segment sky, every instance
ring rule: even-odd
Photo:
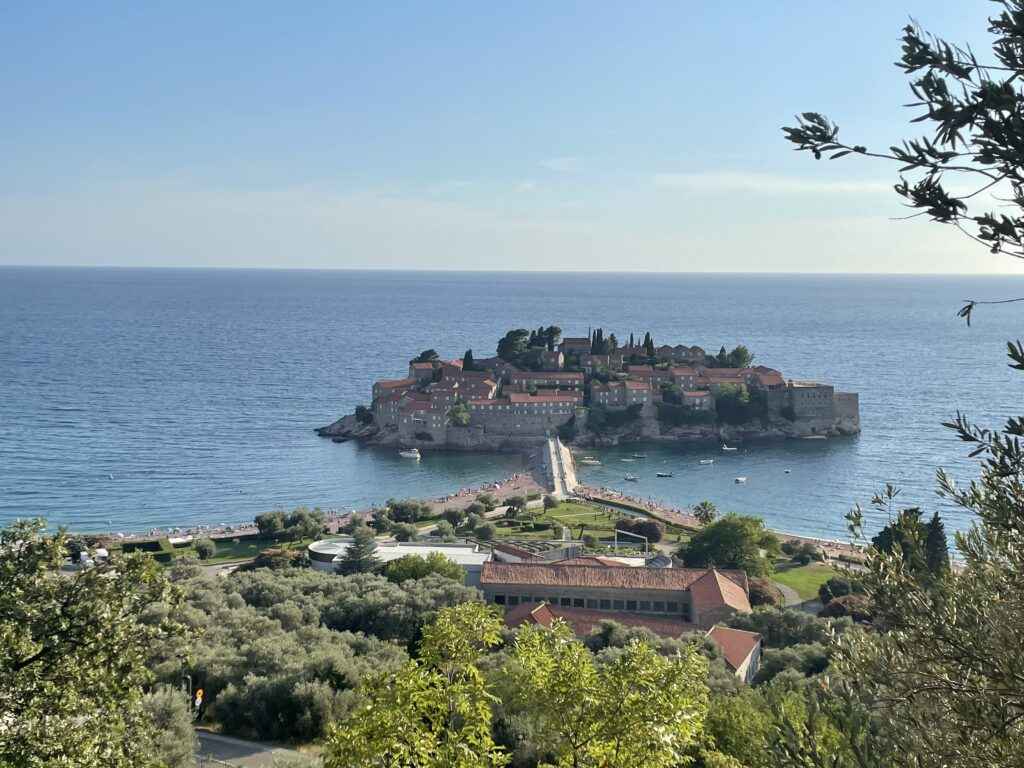
[[[947,228],[924,221],[894,221],[907,213],[892,190],[897,168],[861,158],[819,162],[792,150],[779,131],[801,111],[822,111],[838,122],[847,141],[883,148],[914,133],[905,76],[891,64],[900,56],[900,31],[911,16],[938,34],[986,49],[986,17],[995,7],[984,0],[854,0],[709,3],[702,2],[340,3],[78,3],[14,0],[0,5],[0,264],[225,267],[656,271],[990,273],[1020,270],[1010,257],[991,256]]]

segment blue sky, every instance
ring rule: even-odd
[[[995,272],[1017,268],[1006,258],[988,256],[938,225],[890,221],[903,212],[891,189],[895,169],[880,163],[815,161],[791,151],[778,130],[800,110],[821,110],[840,122],[848,139],[880,147],[908,134],[905,79],[894,67],[901,28],[912,15],[930,29],[985,50],[985,17],[995,6],[983,0],[863,0],[701,3],[399,3],[375,4],[5,3],[0,10],[0,263],[198,266],[557,269],[685,271]]]

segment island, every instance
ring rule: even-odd
[[[613,332],[606,336],[602,328],[591,328],[586,336],[562,337],[559,326],[542,326],[534,330],[514,329],[500,340],[494,357],[476,359],[470,349],[460,358],[445,361],[431,348],[411,359],[404,377],[374,382],[369,403],[316,432],[322,436],[406,449],[519,450],[540,443],[551,434],[583,448],[641,441],[715,441],[725,444],[747,440],[797,438],[816,439],[860,433],[858,393],[836,391],[832,384],[787,378],[777,369],[753,364],[753,356],[744,345],[710,354],[700,346],[656,345],[650,333],[631,335],[621,344]]]

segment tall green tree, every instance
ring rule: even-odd
[[[690,540],[680,548],[678,555],[688,567],[712,567],[743,570],[752,576],[763,576],[772,572],[772,556],[778,553],[780,547],[777,537],[765,529],[763,520],[755,517],[727,514],[698,531]]]
[[[375,553],[377,546],[373,529],[368,526],[360,524],[355,527],[352,532],[353,541],[349,544],[338,565],[338,573],[349,575],[359,573],[371,573],[377,571],[380,567],[380,562]]]
[[[418,354],[411,362],[413,363],[432,362],[439,360],[439,354],[433,349],[427,349]]]
[[[155,602],[177,607],[181,597],[152,559],[140,554],[121,557],[112,563],[69,574],[58,573],[65,557],[66,533],[47,534],[42,520],[17,522],[0,532],[0,765],[16,768],[40,768],[65,765],[89,768],[115,765],[156,766],[159,758],[150,748],[158,737],[157,727],[144,704],[145,687],[153,680],[145,662],[150,649],[185,633],[172,611],[152,622],[143,621],[144,611]]]
[[[411,661],[396,673],[372,675],[363,682],[360,691],[363,701],[348,718],[330,732],[324,752],[324,768],[495,768],[508,764],[509,756],[492,741],[492,697],[477,665],[484,651],[499,644],[502,622],[493,608],[479,603],[467,603],[442,610],[433,624],[425,628],[418,660]]]
[[[936,579],[922,580],[907,566],[902,546],[883,551],[872,547],[863,580],[880,632],[847,634],[834,652],[833,667],[857,693],[855,713],[834,719],[849,742],[868,737],[863,753],[880,756],[880,765],[955,768],[1021,764],[1024,744],[1024,675],[1019,649],[1024,646],[1024,493],[1020,479],[1024,474],[1024,418],[1010,418],[1001,430],[982,429],[960,414],[947,424],[982,462],[980,479],[959,487],[944,472],[939,474],[939,493],[971,514],[972,528],[955,536],[963,567]],[[905,140],[880,151],[841,139],[838,126],[819,112],[802,112],[796,126],[784,128],[788,140],[817,158],[859,155],[889,159],[901,165],[895,192],[920,215],[952,227],[994,253],[1024,257],[1024,149],[1021,142],[1024,101],[1024,1],[1004,0],[988,23],[994,40],[988,60],[967,47],[953,45],[913,24],[904,27],[902,55],[897,65],[910,76],[917,122],[929,129],[930,135]],[[1007,344],[1011,368],[1024,371],[1024,349],[1019,342]],[[848,516],[853,535],[863,538],[864,514],[857,508]],[[988,302],[968,300],[959,313],[969,322],[978,305]],[[800,765],[825,765],[803,750]],[[945,181],[949,173],[958,180],[952,188]],[[881,735],[861,726],[865,722],[876,726]]]
[[[940,577],[947,575],[950,569],[950,562],[948,546],[944,525],[937,511],[925,526],[926,530],[924,544],[926,565],[929,571],[933,576]]]
[[[692,509],[693,516],[704,526],[711,524],[718,517],[718,511],[716,506],[711,502],[707,500],[703,500],[695,505]]]
[[[463,357],[463,371],[474,371],[478,369],[473,356],[472,349],[467,349]]]
[[[660,656],[651,645],[634,640],[599,665],[583,643],[575,639],[569,627],[559,620],[550,628],[533,625],[519,629],[507,674],[513,681],[518,710],[528,722],[540,749],[554,756],[553,764],[562,768],[669,768],[683,763],[701,735],[707,708],[707,663],[694,646],[688,646],[672,658]]]

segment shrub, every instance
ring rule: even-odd
[[[467,513],[465,510],[454,508],[446,508],[442,514],[443,518],[454,528],[458,528],[462,524],[466,517]]]
[[[477,526],[474,530],[476,537],[482,541],[489,541],[493,539],[496,533],[496,528],[494,524],[487,522]]]
[[[419,536],[419,532],[415,525],[408,523],[397,523],[392,526],[391,533],[394,538],[398,541],[415,541]]]
[[[872,613],[870,601],[866,596],[858,594],[848,594],[832,599],[819,613],[820,617],[827,618],[850,617],[855,623],[870,623],[872,619]]]
[[[763,605],[777,607],[781,605],[782,601],[778,589],[771,584],[767,579],[757,578],[752,578],[749,582],[749,598],[751,605],[755,607]]]
[[[543,505],[545,510],[549,510],[557,507],[559,503],[554,497],[549,494],[543,496]]]
[[[208,538],[202,538],[195,541],[195,550],[197,555],[200,560],[207,560],[213,557],[216,552],[216,545],[214,541]]]
[[[837,576],[831,578],[819,587],[819,598],[823,605],[826,605],[834,599],[840,597],[851,594],[862,594],[864,590],[862,583],[856,579],[851,580],[841,576]]]
[[[664,524],[649,518],[637,518],[623,517],[614,524],[617,530],[644,537],[647,539],[648,543],[653,544],[659,542],[663,538],[664,532]],[[625,537],[633,542],[640,542],[632,536]]]
[[[357,405],[355,411],[355,419],[361,424],[369,424],[373,422],[374,418],[372,412],[366,407],[362,405]]]
[[[164,564],[168,564],[174,561],[173,554],[170,552],[158,552],[153,555],[154,560],[160,563]]]
[[[437,523],[431,535],[444,538],[450,537],[454,536],[455,532],[453,525],[445,519]]]
[[[587,548],[592,549],[597,549],[599,546],[599,542],[597,538],[592,534],[584,534],[582,538],[583,543]]]

